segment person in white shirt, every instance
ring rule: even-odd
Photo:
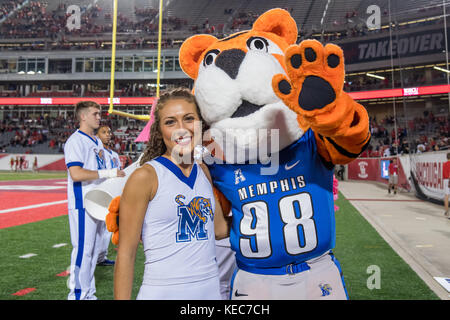
[[[112,136],[112,132],[109,126],[105,125],[102,125],[98,128],[96,136],[102,141],[105,152],[106,163],[107,169],[112,169],[117,168],[121,171],[120,159],[118,154],[110,148],[110,145]],[[98,249],[98,253],[97,266],[114,266],[115,262],[114,260],[109,260],[107,257],[109,245],[111,241],[111,233],[106,229],[106,225],[103,221],[101,228],[97,234],[99,245],[95,247]]]
[[[101,115],[100,105],[91,101],[81,101],[75,105],[75,113],[79,121],[79,128],[68,139],[64,148],[65,162],[68,169],[68,213],[72,248],[68,300],[97,300],[95,285],[94,273],[97,261],[95,249],[96,243],[96,234],[100,227],[102,222],[93,218],[86,212],[83,199],[86,192],[108,178],[125,176],[124,172],[117,169],[108,169],[105,153],[102,142],[94,134],[94,130],[99,127]]]

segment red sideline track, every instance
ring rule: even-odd
[[[62,179],[54,179],[50,180],[0,181],[0,229],[16,226],[39,221],[67,214],[67,191],[65,182],[68,180]]]

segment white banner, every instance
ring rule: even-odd
[[[428,197],[437,200],[443,200],[444,196],[444,181],[442,176],[443,172],[443,165],[447,160],[446,155],[448,151],[439,151],[437,152],[429,152],[411,155],[410,160],[410,164],[411,170],[414,174],[418,186],[420,190],[415,191],[421,193]]]

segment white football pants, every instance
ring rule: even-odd
[[[339,263],[332,254],[327,254],[306,262],[311,269],[293,274],[277,275],[257,274],[238,269],[233,276],[231,284],[232,300],[347,300],[348,298]]]
[[[71,256],[71,262],[69,282],[68,284],[69,288],[68,300],[88,300],[97,299],[94,292],[96,292],[94,274],[97,261],[98,250],[95,250],[96,244],[96,240],[101,231],[102,222],[93,218],[87,213],[85,209],[74,209],[68,211],[71,241],[73,248]]]

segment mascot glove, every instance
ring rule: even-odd
[[[298,114],[298,121],[303,130],[310,128],[314,131],[324,136],[335,136],[344,135],[352,123],[354,113],[358,113],[355,101],[343,91],[345,72],[343,51],[339,46],[331,44],[324,46],[317,40],[306,40],[297,45],[292,45],[285,51],[285,62],[287,70],[287,76],[283,74],[276,74],[272,80],[272,86],[275,93],[288,107]]]
[[[111,201],[108,208],[108,213],[106,216],[105,223],[108,231],[113,233],[112,238],[111,240],[113,244],[118,245],[119,235],[119,212],[120,200],[120,196],[118,196]]]

